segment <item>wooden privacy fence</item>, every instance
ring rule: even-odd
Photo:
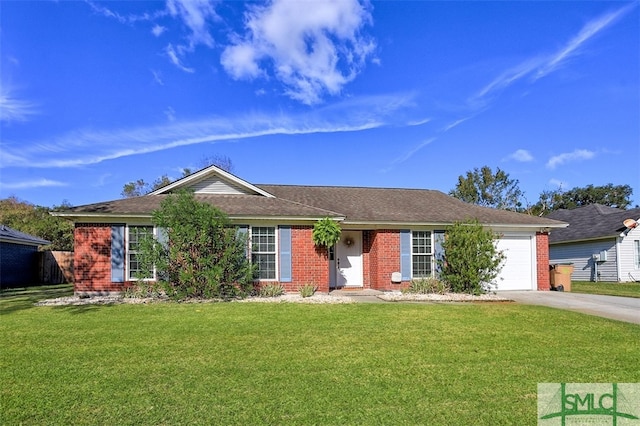
[[[39,271],[39,281],[46,284],[54,284],[69,283],[73,282],[73,252],[63,251],[44,251],[38,253],[39,257],[38,261]]]

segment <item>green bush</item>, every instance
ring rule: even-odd
[[[300,295],[304,298],[313,296],[317,289],[317,287],[310,283],[300,286],[299,291]]]
[[[410,282],[409,287],[403,290],[404,293],[423,294],[444,294],[450,291],[449,286],[445,282],[434,277],[428,277],[424,278],[415,279]]]
[[[260,297],[275,297],[283,295],[285,291],[284,287],[279,283],[269,283],[261,286],[258,293]]]
[[[453,292],[460,293],[478,294],[485,293],[491,284],[496,285],[495,281],[501,269],[505,256],[496,246],[496,241],[500,236],[489,229],[484,229],[477,219],[455,223],[446,230],[445,236],[442,246],[444,250],[444,257],[437,260],[440,272],[440,278],[448,284]]]
[[[152,218],[154,225],[166,233],[166,238],[155,239],[150,236],[141,240],[139,258],[143,270],[151,271],[154,266],[160,280],[165,281],[168,296],[180,300],[194,298],[206,299],[243,297],[252,289],[256,268],[247,258],[247,237],[240,235],[223,212],[213,206],[197,201],[192,192],[183,191],[168,196],[161,204],[159,209],[153,212]]]

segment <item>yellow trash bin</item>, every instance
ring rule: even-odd
[[[561,285],[564,291],[571,291],[571,275],[574,269],[573,264],[556,264],[550,266],[550,283],[552,289],[556,289]]]

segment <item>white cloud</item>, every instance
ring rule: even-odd
[[[424,118],[426,119],[417,120],[408,122],[407,125],[410,126],[419,126],[423,125],[432,121],[432,119],[430,118]]]
[[[168,121],[173,122],[176,120],[175,110],[171,107],[167,107],[164,111],[165,116],[167,117]]]
[[[337,95],[348,82],[355,78],[375,49],[374,40],[360,34],[364,26],[371,23],[371,13],[356,0],[301,1],[287,0],[275,0],[266,6],[249,6],[246,15],[246,34],[222,52],[221,62],[226,71],[235,79],[252,79],[271,74],[285,86],[284,93],[291,98],[310,105],[320,103],[324,94]]]
[[[27,189],[45,187],[54,187],[67,186],[67,184],[62,182],[45,179],[44,178],[38,180],[26,181],[13,183],[9,183],[3,182],[2,187],[6,189]]]
[[[514,160],[520,162],[530,162],[534,160],[534,158],[529,151],[522,149],[518,149],[507,157],[506,160]]]
[[[214,41],[209,31],[209,21],[220,20],[211,1],[207,0],[167,0],[167,9],[170,15],[175,18],[179,18],[191,32],[189,36],[189,49],[192,50],[197,44],[202,44],[208,47],[213,47]]]
[[[11,123],[9,122],[27,121],[29,117],[37,113],[35,104],[27,101],[15,98],[12,94],[10,89],[4,87],[0,87],[0,122]]]
[[[637,2],[630,2],[630,3],[612,12],[607,13],[589,22],[561,49],[549,57],[542,65],[536,74],[535,79],[541,78],[554,71],[559,67],[569,58],[577,54],[580,48],[583,44],[602,30],[613,23],[636,6]]]
[[[166,27],[157,24],[155,25],[154,25],[151,31],[154,36],[157,37],[158,37],[164,33],[167,29]]]
[[[579,54],[581,46],[628,12],[637,5],[634,1],[612,12],[605,13],[586,23],[581,30],[558,50],[550,54],[533,56],[512,68],[507,70],[483,88],[470,99],[470,103],[482,105],[487,102],[487,97],[499,92],[525,77],[530,77],[533,82],[557,70],[570,58]]]
[[[162,75],[160,71],[152,70],[150,70],[153,76],[154,81],[159,85],[164,86],[164,82],[162,78]]]
[[[411,100],[404,95],[390,96],[354,98],[303,114],[287,115],[280,113],[274,115],[256,114],[234,117],[212,117],[191,121],[176,121],[161,125],[140,128],[107,130],[79,130],[58,136],[52,135],[45,140],[19,141],[5,144],[0,152],[0,167],[33,168],[77,167],[129,156],[160,151],[183,146],[272,135],[285,135],[354,132],[377,128],[391,123],[394,113],[411,105]]]
[[[183,71],[190,73],[194,73],[196,71],[192,68],[186,67],[182,62],[172,44],[170,44],[165,48],[165,52],[169,58],[172,63],[177,67]]]
[[[553,178],[549,180],[549,184],[550,184],[558,188],[559,189],[566,188],[568,187],[567,182],[566,182],[556,179]]]
[[[424,147],[432,143],[437,138],[433,137],[425,140],[413,147],[403,155],[394,159],[387,168],[383,169],[382,172],[387,172],[391,170],[396,166],[406,161],[419,151]]]
[[[563,153],[552,157],[547,161],[546,167],[550,169],[554,169],[559,166],[568,162],[572,162],[591,159],[595,156],[595,152],[583,149],[577,149],[572,152],[567,153]]]

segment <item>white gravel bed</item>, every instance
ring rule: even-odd
[[[120,296],[99,296],[89,297],[70,296],[43,300],[35,303],[36,306],[68,306],[91,305],[124,304],[143,304],[169,302],[168,298],[124,298]],[[325,294],[317,293],[310,297],[303,298],[298,294],[287,294],[276,297],[251,297],[236,300],[233,302],[246,303],[295,303],[318,304],[336,304],[355,303],[351,298],[339,296],[332,296]],[[207,300],[197,300],[193,299],[182,303],[205,303],[222,302],[217,299]]]
[[[387,292],[377,296],[383,300],[392,302],[403,301],[407,301],[458,302],[495,301],[511,301],[511,300],[500,296],[494,293],[489,293],[476,296],[476,295],[457,293],[435,294],[420,294],[396,292]]]

